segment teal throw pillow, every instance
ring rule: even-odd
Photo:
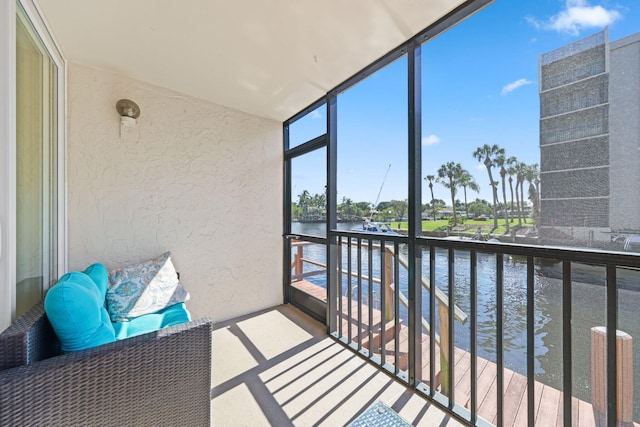
[[[90,277],[100,291],[100,296],[105,305],[107,300],[105,300],[109,285],[109,276],[108,272],[106,268],[103,264],[99,263],[95,263],[88,267],[84,272],[86,274]]]
[[[44,305],[46,314],[60,342],[63,352],[71,352],[89,348],[115,341],[115,331],[104,306],[104,301],[101,296],[101,292],[98,287],[88,275],[80,272],[70,272],[61,277],[57,284],[46,293]]]

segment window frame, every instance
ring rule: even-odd
[[[57,186],[56,190],[58,197],[56,205],[57,220],[56,252],[54,261],[59,275],[67,270],[67,231],[66,186],[66,140],[67,64],[63,54],[40,10],[34,0],[18,0],[3,2],[0,6],[0,53],[1,60],[0,71],[0,135],[0,164],[4,172],[0,174],[0,302],[0,330],[4,330],[15,319],[16,301],[16,22],[19,7],[23,9],[27,18],[37,33],[57,70],[55,107],[56,111],[55,129],[57,142]],[[45,292],[49,284],[44,284]]]

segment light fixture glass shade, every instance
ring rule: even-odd
[[[120,116],[125,117],[130,117],[135,119],[139,117],[140,113],[140,109],[138,105],[134,102],[128,99],[120,99],[116,104],[116,109]]]

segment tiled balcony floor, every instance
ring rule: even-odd
[[[324,327],[295,308],[287,305],[215,325],[213,337],[212,380],[212,426],[342,426],[347,424],[378,400],[397,411],[407,422],[419,426],[456,426],[461,424],[421,397],[397,382],[327,336]]]

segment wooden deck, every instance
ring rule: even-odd
[[[527,377],[506,368],[504,372],[503,422],[505,426],[522,426],[527,424]],[[477,414],[484,419],[495,424],[497,420],[497,365],[491,361],[478,357],[477,362],[476,400],[477,404]],[[539,426],[548,426],[563,425],[563,392],[536,381],[535,386],[535,424]],[[342,335],[348,338],[350,330],[351,339],[356,343],[360,338],[363,348],[369,348],[369,306],[361,304],[360,329],[358,319],[358,303],[342,296]],[[471,396],[471,382],[470,378],[471,356],[467,351],[455,347],[454,376],[454,399],[457,404],[469,408]],[[573,426],[597,426],[592,404],[573,397],[572,402]],[[401,324],[398,334],[398,369],[405,371],[408,363],[408,328]],[[371,314],[372,318],[371,328],[373,337],[372,350],[375,354],[381,355],[381,333],[382,326],[380,310],[373,309]],[[394,363],[394,358],[396,346],[394,322],[387,322],[384,326],[386,341],[385,350],[386,362]],[[326,302],[326,289],[301,279],[291,285]],[[429,369],[429,335],[423,334],[423,362],[422,377],[428,385]],[[440,370],[439,346],[436,346],[435,367],[436,375]],[[351,304],[351,322],[348,317],[348,308]]]

